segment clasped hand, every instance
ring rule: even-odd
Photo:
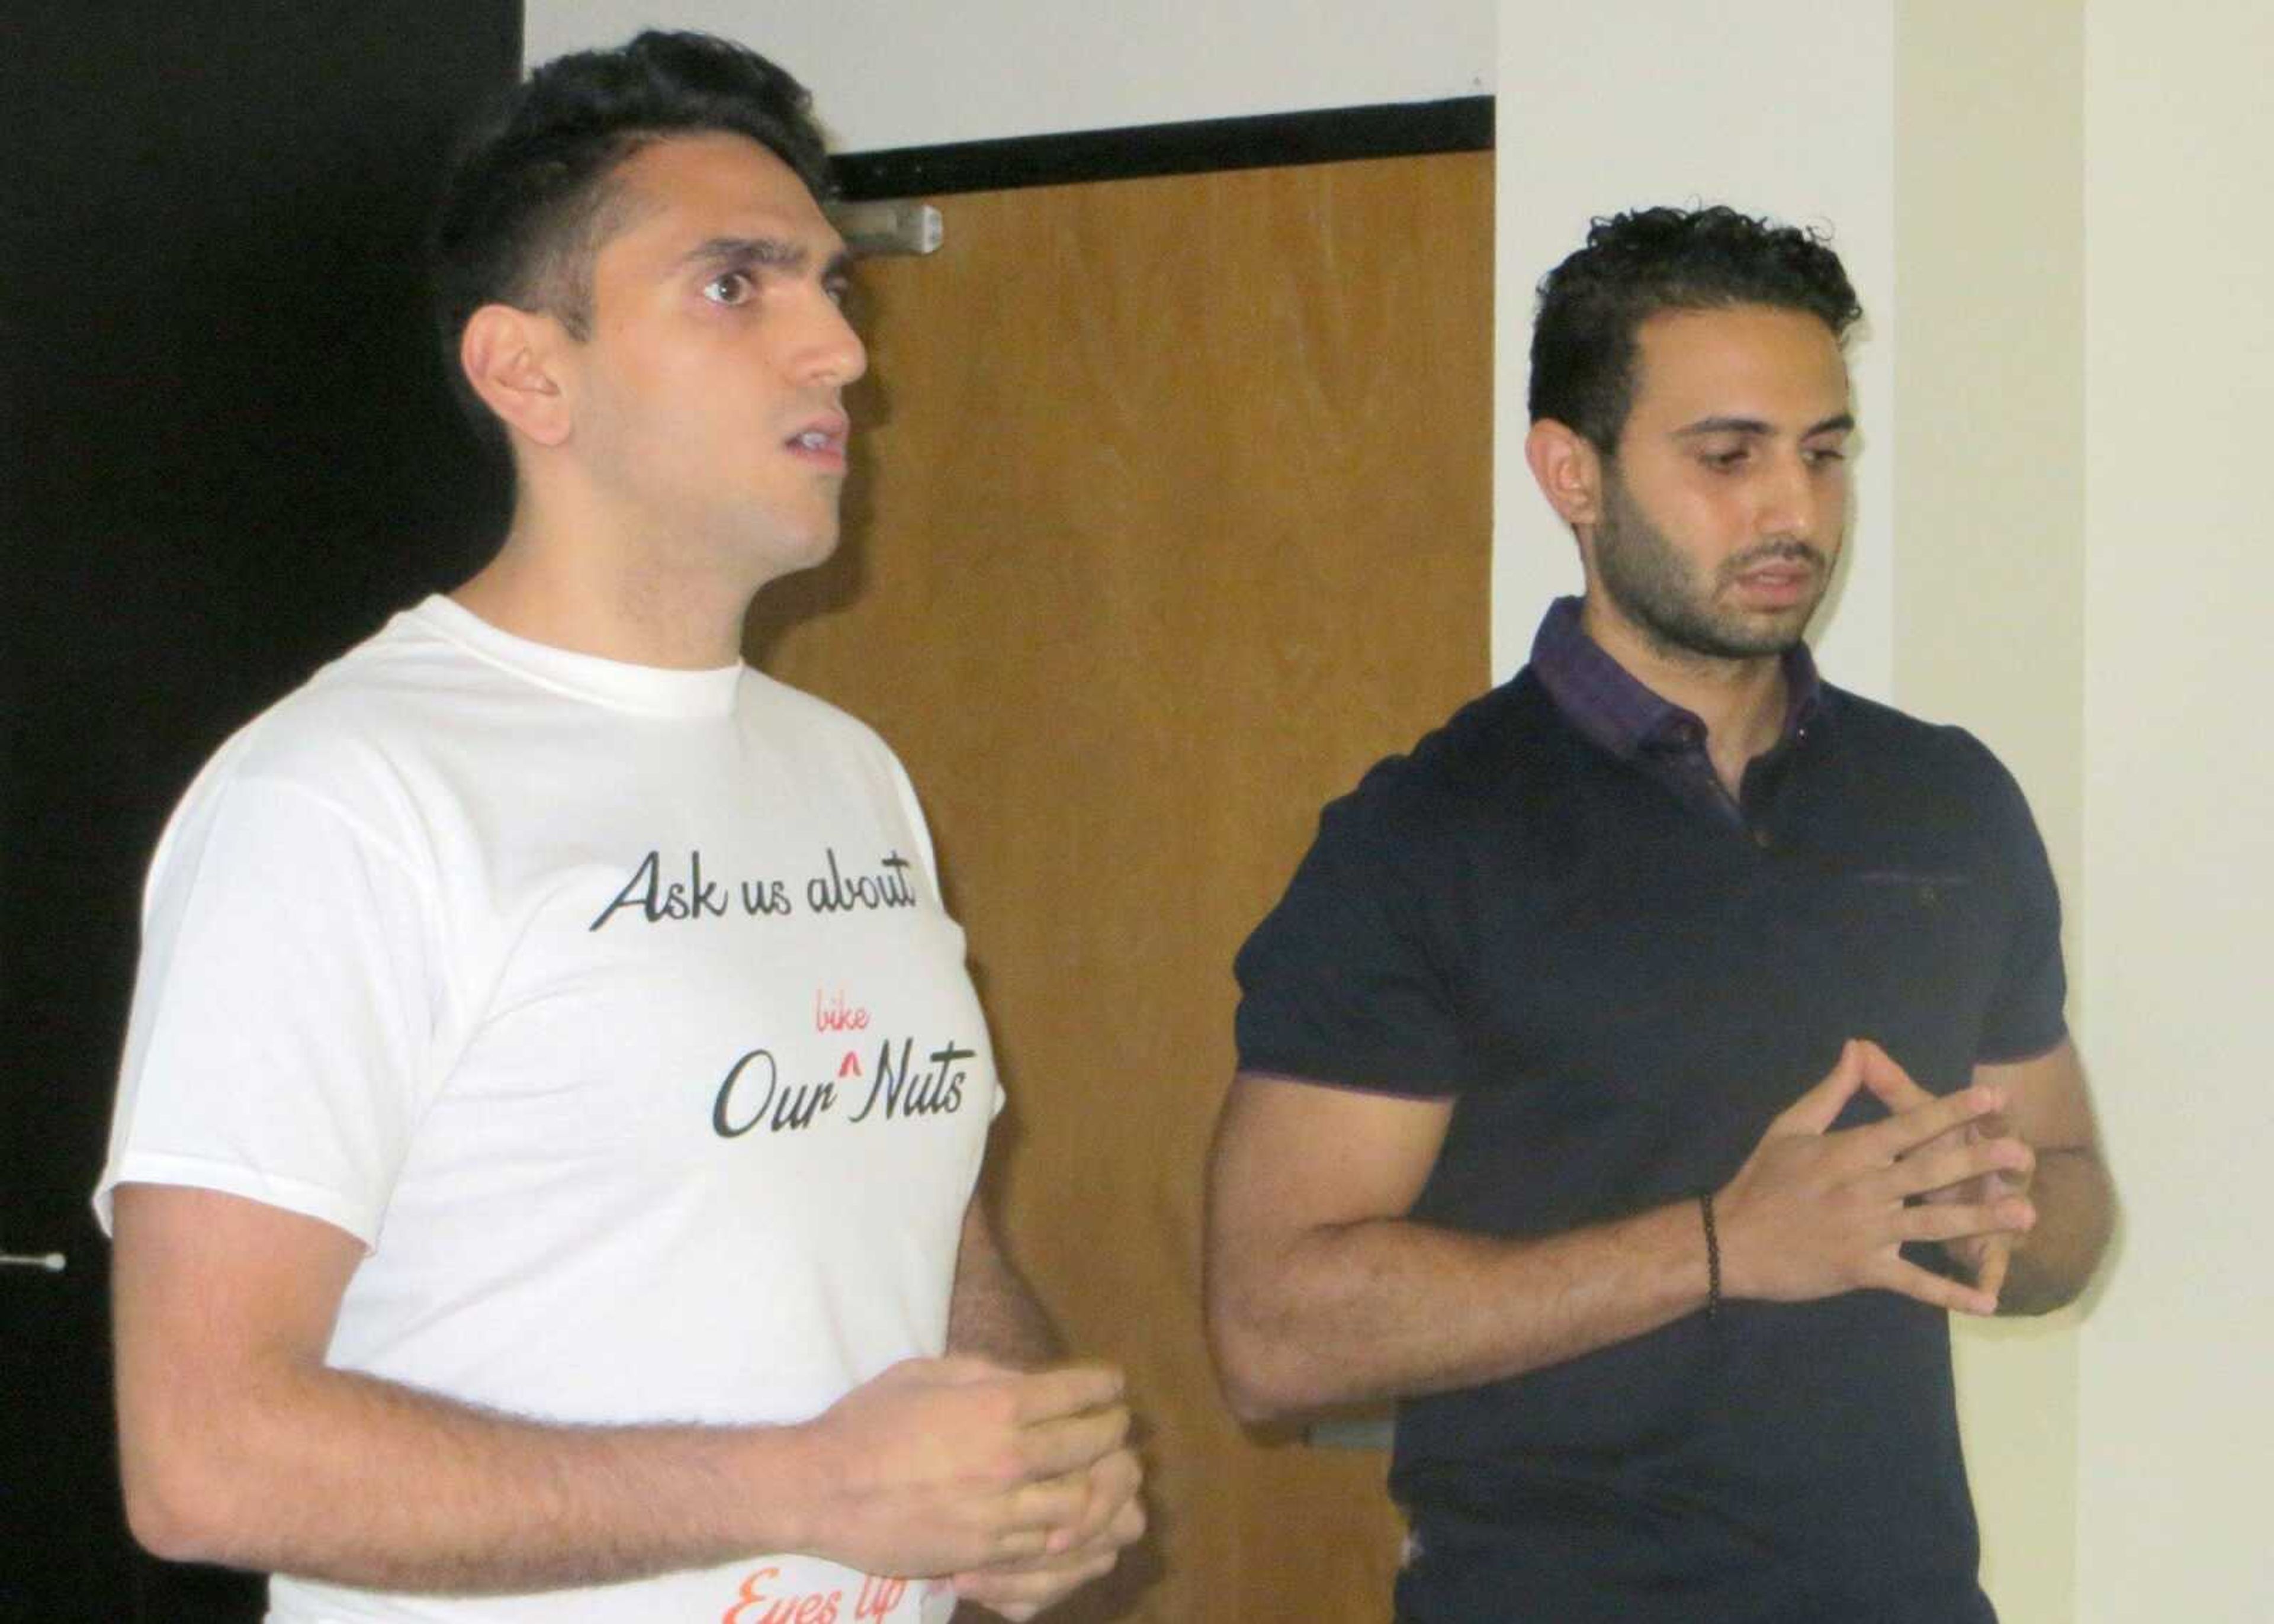
[[[835,1493],[815,1550],[862,1571],[904,1575],[953,1575],[958,1593],[1016,1620],[1027,1619],[1073,1587],[1111,1568],[1120,1548],[1142,1534],[1145,1521],[1136,1496],[1141,1470],[1126,1440],[1130,1420],[1120,1372],[1104,1365],[1076,1365],[1024,1373],[973,1357],[905,1360],[847,1395],[816,1424],[830,1444]]]
[[[1999,1114],[2006,1103],[1997,1088],[1977,1084],[1939,1098],[1921,1087],[1875,1042],[1852,1039],[1830,1072],[1776,1118],[1734,1179],[1714,1198],[1724,1289],[1728,1297],[1802,1302],[1865,1287],[1888,1289],[1947,1310],[1979,1315],[1993,1314],[2013,1238],[2031,1228],[2036,1212],[2023,1192],[2035,1162],[2031,1149],[2007,1130]],[[1902,1258],[1899,1249],[1907,1242],[1939,1242],[1975,1272],[1972,1283],[1947,1279]],[[1883,1121],[1834,1132],[1831,1126],[1851,1098],[1867,1089],[1891,1112]]]

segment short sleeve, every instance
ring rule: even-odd
[[[1457,960],[1441,940],[1445,927],[1427,904],[1433,891],[1422,875],[1436,845],[1427,838],[1422,819],[1389,793],[1380,768],[1356,793],[1327,807],[1315,839],[1280,901],[1247,939],[1234,962],[1241,996],[1235,1021],[1239,1067],[1247,1071],[1423,1097],[1445,1097],[1467,1086],[1469,1064],[1455,991],[1442,966]]]
[[[2008,924],[1997,985],[1977,1047],[1977,1061],[1996,1064],[2028,1059],[2048,1051],[2066,1035],[2066,974],[2060,939],[2061,918],[2058,890],[2047,853],[2022,792],[2009,772],[1984,750],[1994,780],[1991,793],[1998,844],[1995,854],[2009,899]]]
[[[162,842],[146,898],[144,938],[108,1163],[95,1195],[97,1215],[108,1229],[113,1189],[125,1181],[189,1185],[233,1193],[331,1222],[373,1246],[423,1101],[434,1018],[431,911],[410,861],[324,797],[289,782],[224,780],[195,787]]]

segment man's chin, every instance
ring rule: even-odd
[[[1653,640],[1663,649],[1707,659],[1738,661],[1781,657],[1803,640],[1811,615],[1800,614],[1793,616],[1720,618],[1709,624],[1660,625],[1653,628]]]
[[[1717,629],[1732,652],[1742,649],[1743,656],[1756,658],[1781,655],[1803,642],[1821,603],[1820,595],[1803,603],[1728,613],[1721,617]]]
[[[841,530],[832,524],[825,530],[806,538],[792,550],[791,568],[802,570],[816,568],[828,561],[837,553],[841,538]]]
[[[756,552],[765,581],[816,568],[830,560],[839,549],[842,530],[832,518],[828,523],[817,523],[807,530],[785,534],[777,532],[764,538]]]

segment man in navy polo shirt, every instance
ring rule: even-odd
[[[1208,1246],[1209,1332],[1227,1395],[1249,1419],[1392,1397],[1401,1401],[1391,1487],[1413,1526],[1397,1606],[1407,1620],[1859,1620],[1967,1624],[1991,1619],[1953,1407],[1946,1313],[2041,1312],[2077,1295],[2102,1254],[2112,1207],[2080,1062],[2066,1030],[2057,894],[2020,791],[1984,746],[1822,683],[1801,637],[1830,580],[1846,524],[1853,418],[1841,340],[1861,312],[1835,254],[1814,235],[1714,209],[1643,211],[1605,221],[1543,284],[1533,345],[1529,466],[1579,545],[1585,594],[1549,609],[1528,666],[1328,808],[1312,852],[1240,955],[1239,1064],[1212,1154]]]

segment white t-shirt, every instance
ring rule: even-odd
[[[520,1415],[558,1423],[789,1423],[809,1417],[899,1358],[942,1350],[960,1226],[999,1096],[990,1043],[911,788],[889,748],[852,718],[745,667],[689,673],[627,665],[525,642],[438,598],[404,613],[229,741],[194,783],[157,850],[146,901],[144,947],[99,1215],[120,1181],[194,1185],[242,1195],[338,1225],[369,1248],[346,1291],[329,1362]],[[729,1624],[945,1617],[944,1586],[891,1586],[805,1557],[766,1558],[570,1594],[496,1599],[381,1596],[281,1578],[271,1587],[276,1620],[585,1620]]]

